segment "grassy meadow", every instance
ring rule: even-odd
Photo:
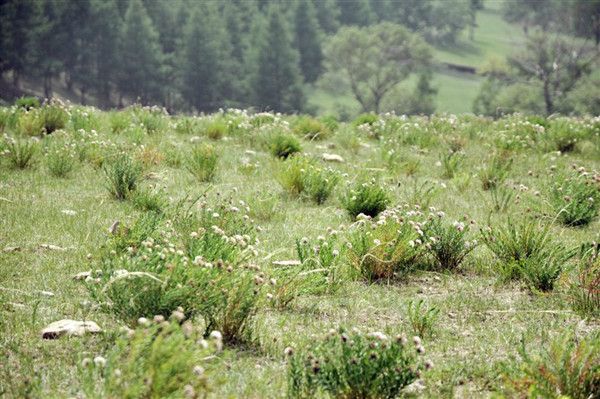
[[[115,112],[53,103],[27,110],[19,105],[0,109],[0,295],[0,396],[9,398],[38,397],[234,397],[252,398],[303,397],[373,398],[412,397],[544,397],[599,398],[600,386],[599,292],[600,122],[599,118],[529,117],[514,115],[495,120],[468,115],[417,117],[363,115],[353,122],[232,110],[204,116],[169,116],[161,109],[136,106]],[[42,340],[41,329],[60,319],[95,321],[104,332]]]

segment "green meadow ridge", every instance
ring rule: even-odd
[[[349,398],[442,397],[544,397],[597,398],[600,385],[600,255],[600,118],[508,115],[497,120],[469,115],[435,115],[428,117],[364,114],[345,124],[333,118],[230,110],[202,116],[170,115],[161,108],[136,106],[110,111],[52,101],[41,105],[24,100],[0,111],[0,395],[9,398],[36,397],[128,398],[149,397]]]

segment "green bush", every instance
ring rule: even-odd
[[[355,218],[360,214],[372,217],[376,216],[386,208],[390,202],[389,196],[384,187],[381,186],[373,180],[369,182],[358,183],[353,187],[348,189],[346,193],[341,199],[343,205],[351,217]]]
[[[319,120],[330,132],[334,132],[338,129],[339,125],[338,119],[334,116],[330,115],[327,115],[320,117]]]
[[[443,222],[443,213],[437,213],[441,216],[434,216],[431,221],[427,224],[424,233],[425,246],[428,253],[434,258],[436,270],[453,271],[458,269],[466,257],[477,245],[477,240],[468,241],[466,237],[470,229],[470,225],[465,223],[456,221],[451,224]]]
[[[431,307],[426,305],[423,299],[420,299],[415,301],[411,300],[408,304],[407,311],[408,320],[411,326],[413,331],[417,336],[422,337],[433,335],[435,324],[438,318],[440,312],[439,308],[433,306]]]
[[[511,168],[513,160],[504,154],[495,154],[487,164],[479,176],[481,181],[483,190],[488,190],[495,189],[505,181]]]
[[[117,155],[116,158],[102,167],[108,184],[107,187],[110,193],[115,199],[122,200],[129,198],[130,194],[136,190],[138,182],[141,176],[142,171],[141,167],[125,154]]]
[[[323,204],[330,196],[339,181],[339,174],[333,170],[320,167],[306,157],[296,156],[282,164],[282,170],[278,176],[278,180],[284,189],[293,195],[310,200],[318,204]]]
[[[574,271],[575,276],[570,283],[569,290],[569,297],[573,310],[584,317],[600,318],[600,245],[596,242],[588,246],[586,245],[582,246],[582,251],[578,266]]]
[[[582,173],[564,177],[559,177],[559,180],[552,188],[549,198],[550,203],[557,214],[557,218],[564,224],[568,226],[581,226],[589,224],[598,214],[600,207],[600,185],[587,175]]]
[[[298,118],[293,127],[293,132],[298,135],[308,140],[321,140],[325,138],[330,135],[330,131],[324,124],[317,120],[307,116]]]
[[[250,332],[250,322],[260,303],[262,290],[266,277],[255,267],[245,262],[256,254],[247,223],[236,211],[223,209],[205,209],[198,214],[193,212],[184,216],[178,216],[175,222],[176,231],[169,221],[157,224],[157,216],[147,216],[131,229],[123,229],[122,237],[108,248],[120,248],[127,244],[126,251],[110,250],[102,259],[99,275],[88,284],[92,296],[105,309],[131,325],[137,318],[158,315],[168,316],[173,308],[183,307],[190,317],[201,317],[204,321],[204,332],[207,336],[214,328],[222,332],[224,341],[234,343],[248,339]],[[132,231],[137,231],[134,236],[130,236]]]
[[[442,177],[448,179],[452,179],[455,175],[461,166],[464,159],[464,155],[460,153],[450,151],[442,155],[441,159],[442,169]]]
[[[199,129],[198,119],[194,117],[188,117],[184,116],[176,120],[175,127],[175,131],[180,134],[193,135],[198,133]]]
[[[568,334],[551,342],[549,348],[544,348],[540,354],[532,356],[528,353],[524,344],[520,348],[519,352],[521,359],[518,375],[508,377],[516,390],[532,398],[553,398],[594,399],[600,398],[600,336],[596,333],[591,335],[583,339],[575,339],[572,335]]]
[[[135,191],[132,197],[133,206],[140,210],[149,212],[164,213],[168,203],[162,192],[156,190],[146,189],[141,189]]]
[[[35,108],[28,111],[19,113],[18,118],[16,125],[17,130],[21,135],[26,136],[39,136],[44,134],[44,122],[39,108]]]
[[[482,238],[484,243],[494,254],[499,262],[499,271],[502,277],[507,280],[524,280],[531,287],[543,291],[548,291],[552,290],[556,281],[565,267],[568,260],[574,255],[573,251],[567,249],[562,245],[551,238],[548,227],[543,227],[532,221],[525,220],[521,222],[508,221],[506,225],[482,230]]]
[[[131,118],[131,113],[128,111],[111,111],[109,114],[109,120],[110,128],[113,133],[118,134],[123,133],[130,125],[132,123]]]
[[[202,144],[194,147],[191,153],[187,158],[185,165],[188,171],[197,178],[200,182],[211,182],[215,179],[219,155],[214,147],[208,144]]]
[[[269,147],[271,154],[279,158],[286,159],[292,155],[301,151],[301,146],[298,140],[292,135],[283,133],[279,133],[270,138]]]
[[[208,138],[212,140],[219,140],[223,138],[227,134],[228,128],[227,124],[222,120],[215,120],[208,124],[205,129],[205,133]]]
[[[51,103],[45,105],[39,109],[44,132],[46,134],[52,134],[55,130],[63,129],[66,125],[69,119],[69,115],[62,104],[58,103]]]
[[[374,125],[379,119],[379,117],[375,114],[370,113],[360,114],[357,118],[356,117],[352,123],[353,126],[358,127],[356,126],[367,125]]]
[[[9,162],[12,167],[18,169],[25,169],[31,165],[33,157],[37,151],[38,146],[35,141],[28,139],[16,139],[8,138],[4,140]]]
[[[38,98],[34,97],[26,97],[24,96],[19,98],[15,101],[15,105],[20,108],[24,108],[25,110],[29,110],[35,108],[39,108],[40,106],[40,102]]]
[[[98,117],[94,111],[90,109],[80,108],[72,108],[70,111],[70,121],[72,129],[75,131],[82,129],[89,132],[93,130],[98,130],[100,127],[100,122]]]
[[[364,217],[354,224],[348,233],[348,241],[345,256],[348,263],[358,274],[362,278],[370,282],[383,279],[389,279],[402,276],[416,268],[421,260],[425,249],[422,239],[424,226],[420,219],[422,215],[419,211],[406,211],[400,208],[396,208],[385,211],[376,223]]]
[[[70,147],[63,145],[56,145],[50,147],[45,157],[47,169],[53,176],[62,178],[66,177],[73,170],[75,162],[75,153]]]
[[[206,359],[220,351],[222,346],[220,332],[215,332],[208,341],[203,339],[197,327],[188,321],[180,325],[183,314],[180,310],[176,310],[167,322],[162,315],[151,321],[141,319],[138,327],[123,334],[118,338],[106,357],[83,358],[79,367],[79,373],[86,398],[122,398],[126,399],[145,398],[195,398],[204,397],[214,386],[216,378],[211,379],[210,366]]]
[[[341,329],[328,334],[325,338],[314,343],[307,349],[296,353],[290,348],[286,351],[290,356],[288,362],[288,398],[310,398],[326,396],[337,398],[369,398],[378,399],[398,397],[403,389],[418,379],[424,369],[430,367],[431,363],[423,362],[418,354],[425,353],[419,339],[415,338],[415,347],[407,343],[405,337],[390,338],[380,332],[365,334],[356,331],[350,332]]]

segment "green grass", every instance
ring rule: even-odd
[[[507,214],[495,211],[490,193],[483,190],[477,175],[483,170],[505,121],[494,122],[459,117],[456,122],[441,117],[430,122],[413,118],[420,135],[434,135],[430,140],[416,141],[414,147],[404,135],[399,120],[387,120],[381,141],[372,139],[354,127],[343,125],[324,141],[302,141],[303,152],[318,163],[323,152],[336,152],[347,162],[326,164],[343,176],[329,200],[321,206],[286,194],[276,180],[283,161],[275,159],[264,145],[261,136],[290,128],[278,121],[255,128],[247,127],[212,144],[221,155],[213,184],[201,183],[181,165],[159,161],[145,166],[140,186],[160,189],[167,201],[164,211],[169,215],[180,200],[205,195],[210,207],[221,197],[232,198],[232,203],[244,211],[239,199],[250,203],[258,195],[275,197],[280,217],[259,219],[257,254],[252,260],[267,276],[280,266],[272,266],[273,260],[290,260],[296,257],[296,240],[306,237],[313,242],[329,228],[339,230],[341,245],[351,222],[339,198],[359,177],[376,178],[387,188],[394,206],[415,200],[444,211],[448,220],[476,220],[467,238],[476,238],[479,227],[505,222],[507,217],[520,218],[533,217],[549,227],[551,235],[569,248],[596,239],[600,226],[598,218],[583,228],[566,227],[557,222],[548,201],[551,165],[561,170],[574,163],[594,172],[600,170],[600,161],[594,151],[599,136],[588,136],[580,151],[558,155],[539,147],[512,150],[514,162],[505,182],[516,195]],[[582,336],[598,330],[598,320],[584,320],[572,310],[567,295],[571,278],[567,271],[560,276],[553,291],[546,293],[530,292],[522,282],[500,282],[492,254],[481,245],[466,258],[459,273],[436,273],[425,262],[400,280],[392,279],[369,284],[343,274],[337,291],[299,295],[283,310],[263,302],[249,328],[253,338],[243,345],[230,345],[203,364],[214,390],[208,397],[284,397],[287,389],[285,347],[306,348],[318,337],[340,326],[364,330],[412,334],[413,327],[407,310],[409,302],[421,300],[440,311],[423,342],[434,369],[424,374],[425,389],[419,397],[488,397],[495,393],[511,396],[502,375],[504,361],[512,365],[521,339],[535,352],[547,346],[550,339],[576,330]],[[124,227],[142,214],[131,200],[114,200],[105,188],[103,171],[90,159],[76,162],[68,180],[51,176],[36,154],[30,169],[12,169],[7,158],[0,158],[0,360],[0,395],[7,397],[75,397],[83,393],[79,366],[83,358],[109,354],[122,323],[112,314],[96,306],[82,282],[71,279],[74,274],[98,267],[103,248],[109,239],[108,228],[118,219]],[[99,139],[110,144],[103,151],[131,150],[136,140],[160,152],[189,150],[191,135],[166,129],[150,134],[111,133],[108,114],[89,108],[100,119]],[[64,318],[94,320],[105,330],[105,334],[43,341],[39,333],[48,323]],[[442,167],[435,165],[447,148],[448,135],[464,141],[464,160],[452,179],[442,179]],[[398,162],[416,158],[420,166],[409,176],[382,157],[384,145],[397,151]],[[353,135],[361,145],[346,149],[337,145],[340,133]],[[436,189],[427,195],[420,187],[428,182]],[[57,137],[46,136],[39,145],[50,145]],[[43,249],[40,244],[54,244],[65,250]],[[69,140],[76,134],[67,129],[64,139]],[[347,267],[342,252],[339,269]],[[4,251],[8,247],[20,247],[19,251]],[[258,166],[243,169],[246,162]]]

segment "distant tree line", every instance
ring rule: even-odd
[[[497,116],[504,113],[520,112],[550,115],[554,113],[600,114],[600,0],[571,0],[567,1],[555,0],[507,0],[503,7],[504,18],[508,21],[522,25],[526,38],[525,47],[505,60],[491,60],[480,72],[487,77],[474,104],[474,112]]]
[[[24,78],[35,78],[43,84],[45,97],[51,97],[57,82],[78,93],[83,104],[91,98],[103,106],[114,106],[133,101],[149,104],[160,104],[172,109],[209,111],[228,106],[252,106],[286,112],[301,111],[305,105],[303,84],[315,82],[324,72],[324,39],[345,26],[365,27],[385,22],[404,26],[430,42],[451,43],[464,28],[475,22],[469,11],[480,2],[471,0],[239,0],[217,1],[181,0],[0,0],[0,73],[18,87]],[[403,77],[409,69],[403,68],[399,75]]]

